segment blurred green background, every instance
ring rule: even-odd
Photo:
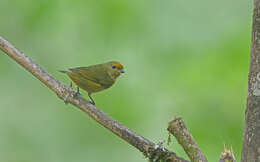
[[[92,65],[112,60],[117,60],[124,64],[126,72],[113,87],[107,90],[93,95],[98,107],[125,125],[152,141],[167,140],[167,123],[175,116],[182,116],[199,145],[210,161],[217,161],[225,144],[233,147],[236,157],[240,161],[247,90],[247,79],[249,64],[251,29],[252,1],[246,0],[228,1],[224,0],[214,1],[203,0],[197,1],[169,0],[73,0],[1,0],[0,11],[0,34],[65,84],[69,84],[69,78],[56,71],[71,67]],[[0,51],[0,99],[0,161],[7,162],[87,162],[120,162],[147,161],[140,152],[98,124],[82,112],[70,105],[66,105],[52,92],[25,70]],[[188,159],[181,147],[174,140],[167,148]]]

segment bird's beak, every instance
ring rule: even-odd
[[[123,73],[124,73],[126,72],[122,69],[118,69],[118,72]]]

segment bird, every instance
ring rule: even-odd
[[[116,61],[110,61],[102,64],[98,64],[84,67],[69,68],[69,70],[68,71],[64,70],[60,70],[59,72],[67,74],[72,81],[77,85],[77,91],[76,95],[80,94],[79,89],[80,88],[86,91],[87,92],[92,104],[95,105],[95,102],[91,95],[94,93],[107,89],[113,85],[118,77],[121,75],[119,74],[125,73],[124,68],[124,67],[120,62]],[[72,82],[70,85],[72,86]]]

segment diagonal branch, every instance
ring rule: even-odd
[[[152,161],[160,159],[164,161],[173,162],[188,162],[182,158],[178,157],[175,153],[168,150],[155,144],[147,139],[139,135],[126,127],[103,112],[86,100],[80,95],[76,97],[73,97],[76,92],[71,88],[66,86],[57,80],[42,68],[31,60],[30,58],[26,56],[18,50],[11,44],[0,36],[0,49],[31,73],[49,88],[56,93],[59,98],[75,106],[80,109],[91,117],[103,126],[142,152]]]
[[[184,149],[187,154],[191,160],[193,162],[207,162],[207,160],[206,158],[200,149],[195,140],[191,134],[188,130],[182,118],[180,117],[178,118],[176,118],[168,123],[168,130],[171,134],[175,136],[178,142]]]

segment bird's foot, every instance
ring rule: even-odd
[[[73,97],[77,97],[77,96],[81,95],[79,89],[79,87],[77,87],[77,92],[73,94]]]
[[[93,105],[95,105],[95,102],[91,96],[91,94],[89,92],[88,95],[91,101],[89,102]]]
[[[95,102],[94,101],[90,101],[91,104],[94,105],[95,105]]]

